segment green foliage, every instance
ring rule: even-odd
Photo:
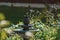
[[[35,39],[35,40],[54,40],[58,38],[59,40],[60,34],[59,33],[60,33],[60,30],[57,29],[58,27],[57,26],[55,28],[52,23],[54,22],[54,18],[51,18],[55,16],[50,15],[50,13],[48,13],[48,15],[46,15],[46,11],[47,9],[43,10],[42,14],[40,14],[38,15],[36,14],[36,10],[33,9],[34,11],[31,13],[31,14],[28,14],[28,16],[32,16],[32,18],[31,18],[31,24],[33,25],[34,28],[38,28],[39,29],[39,31],[35,33],[34,33],[34,38],[32,39],[31,40]],[[16,22],[22,20],[24,16],[23,15],[26,13],[27,10],[29,10],[29,8],[19,7],[16,8],[16,7],[11,8],[11,7],[1,7],[2,10],[1,11],[5,13],[5,15],[7,15],[6,17],[8,18],[8,20],[11,20],[13,23],[14,21]],[[9,31],[9,33],[15,29],[20,28],[21,29],[21,26],[18,26],[18,24],[16,25],[11,26],[9,28],[4,28],[2,30],[0,30],[0,38],[1,40],[23,40],[23,38],[21,37],[21,35],[15,34],[14,35],[8,37],[8,33],[7,33]],[[47,17],[47,16],[49,16],[49,19],[47,20],[44,19],[45,21],[49,21],[51,25],[52,24],[52,26],[50,26],[43,23],[42,22],[40,19],[43,19],[45,16]],[[21,24],[24,24],[22,22],[19,22],[19,23],[21,25]],[[13,15],[17,13],[17,15]],[[48,22],[44,22],[48,24]],[[9,16],[8,14],[10,14]],[[59,36],[56,36],[59,35]],[[17,18],[19,18],[17,19]],[[46,18],[46,19],[48,19]],[[50,19],[52,19],[50,20]],[[18,20],[16,21],[16,20]],[[39,21],[37,22],[37,21]],[[10,31],[10,30],[12,30]],[[21,13],[21,14],[20,14]],[[32,13],[33,13],[33,14]],[[52,20],[53,20],[53,21]],[[5,30],[6,29],[6,30]],[[57,37],[57,38],[56,38]]]
[[[57,31],[57,27],[50,27],[45,25],[41,22],[36,22],[32,24],[34,24],[34,26],[33,27],[41,29],[40,30],[40,31],[35,33],[34,36],[36,37],[33,39],[38,40],[52,40],[56,39]],[[7,37],[6,36],[6,40],[22,40],[22,37],[16,34],[15,35]],[[15,28],[13,28],[14,27],[16,26],[16,25],[12,27],[12,28],[13,29],[17,29]],[[2,34],[2,36],[5,35],[7,34]],[[18,28],[19,26],[16,27]],[[10,28],[11,28],[11,27],[8,27]],[[8,28],[8,30],[9,30],[9,29]],[[1,33],[2,33],[2,32],[1,31]],[[0,35],[0,37],[1,37],[1,36]],[[4,38],[4,37],[3,36],[3,38]]]
[[[47,26],[42,23],[38,23],[40,24],[36,23],[35,26],[39,28],[41,30],[35,34],[35,39],[38,40],[38,39],[45,40],[54,40],[56,38],[57,32],[57,27],[51,27]]]

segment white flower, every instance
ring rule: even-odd
[[[38,10],[36,13],[40,13]]]
[[[31,12],[34,12],[34,10],[32,9],[28,10]]]

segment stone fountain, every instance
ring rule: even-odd
[[[32,28],[32,24],[30,24],[30,20],[29,17],[26,16],[23,21],[23,23],[25,24],[21,25],[22,29],[15,29],[14,32],[22,36],[23,38],[23,40],[29,40],[32,36],[33,38],[33,32],[35,32],[40,31],[38,29],[34,28]]]

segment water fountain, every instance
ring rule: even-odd
[[[16,30],[15,28],[14,32],[20,35],[22,35],[23,39],[24,40],[29,40],[31,36],[32,38],[33,36],[33,32],[36,32],[40,30],[37,29],[32,27],[32,24],[30,24],[30,20],[29,17],[26,16],[24,19],[23,23],[25,24],[22,25],[22,29],[17,30],[19,29]]]

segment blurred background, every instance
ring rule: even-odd
[[[39,10],[41,12],[44,7],[45,9],[47,4],[48,5],[52,8],[55,8],[60,9],[60,3],[59,5],[60,1],[60,0],[0,0],[0,12],[4,14],[5,15],[6,19],[12,21],[14,23],[18,22],[18,21],[23,19],[23,17],[26,13],[27,12],[31,9],[35,10]]]
[[[30,18],[30,23],[33,24],[33,27],[38,28],[41,30],[33,35],[36,35],[34,37],[36,38],[32,38],[29,40],[60,40],[60,0],[0,0],[0,31],[1,29],[0,34],[0,39],[3,40],[16,40],[14,39],[19,40],[23,40],[23,38],[17,34],[16,34],[12,36],[9,36],[8,38],[9,32],[12,32],[14,30],[12,29],[20,28],[22,27],[18,26],[23,24],[23,20],[26,15]],[[7,32],[7,30],[8,30],[8,31]],[[41,31],[42,30],[44,31]],[[3,37],[3,35],[4,35],[4,36]]]

